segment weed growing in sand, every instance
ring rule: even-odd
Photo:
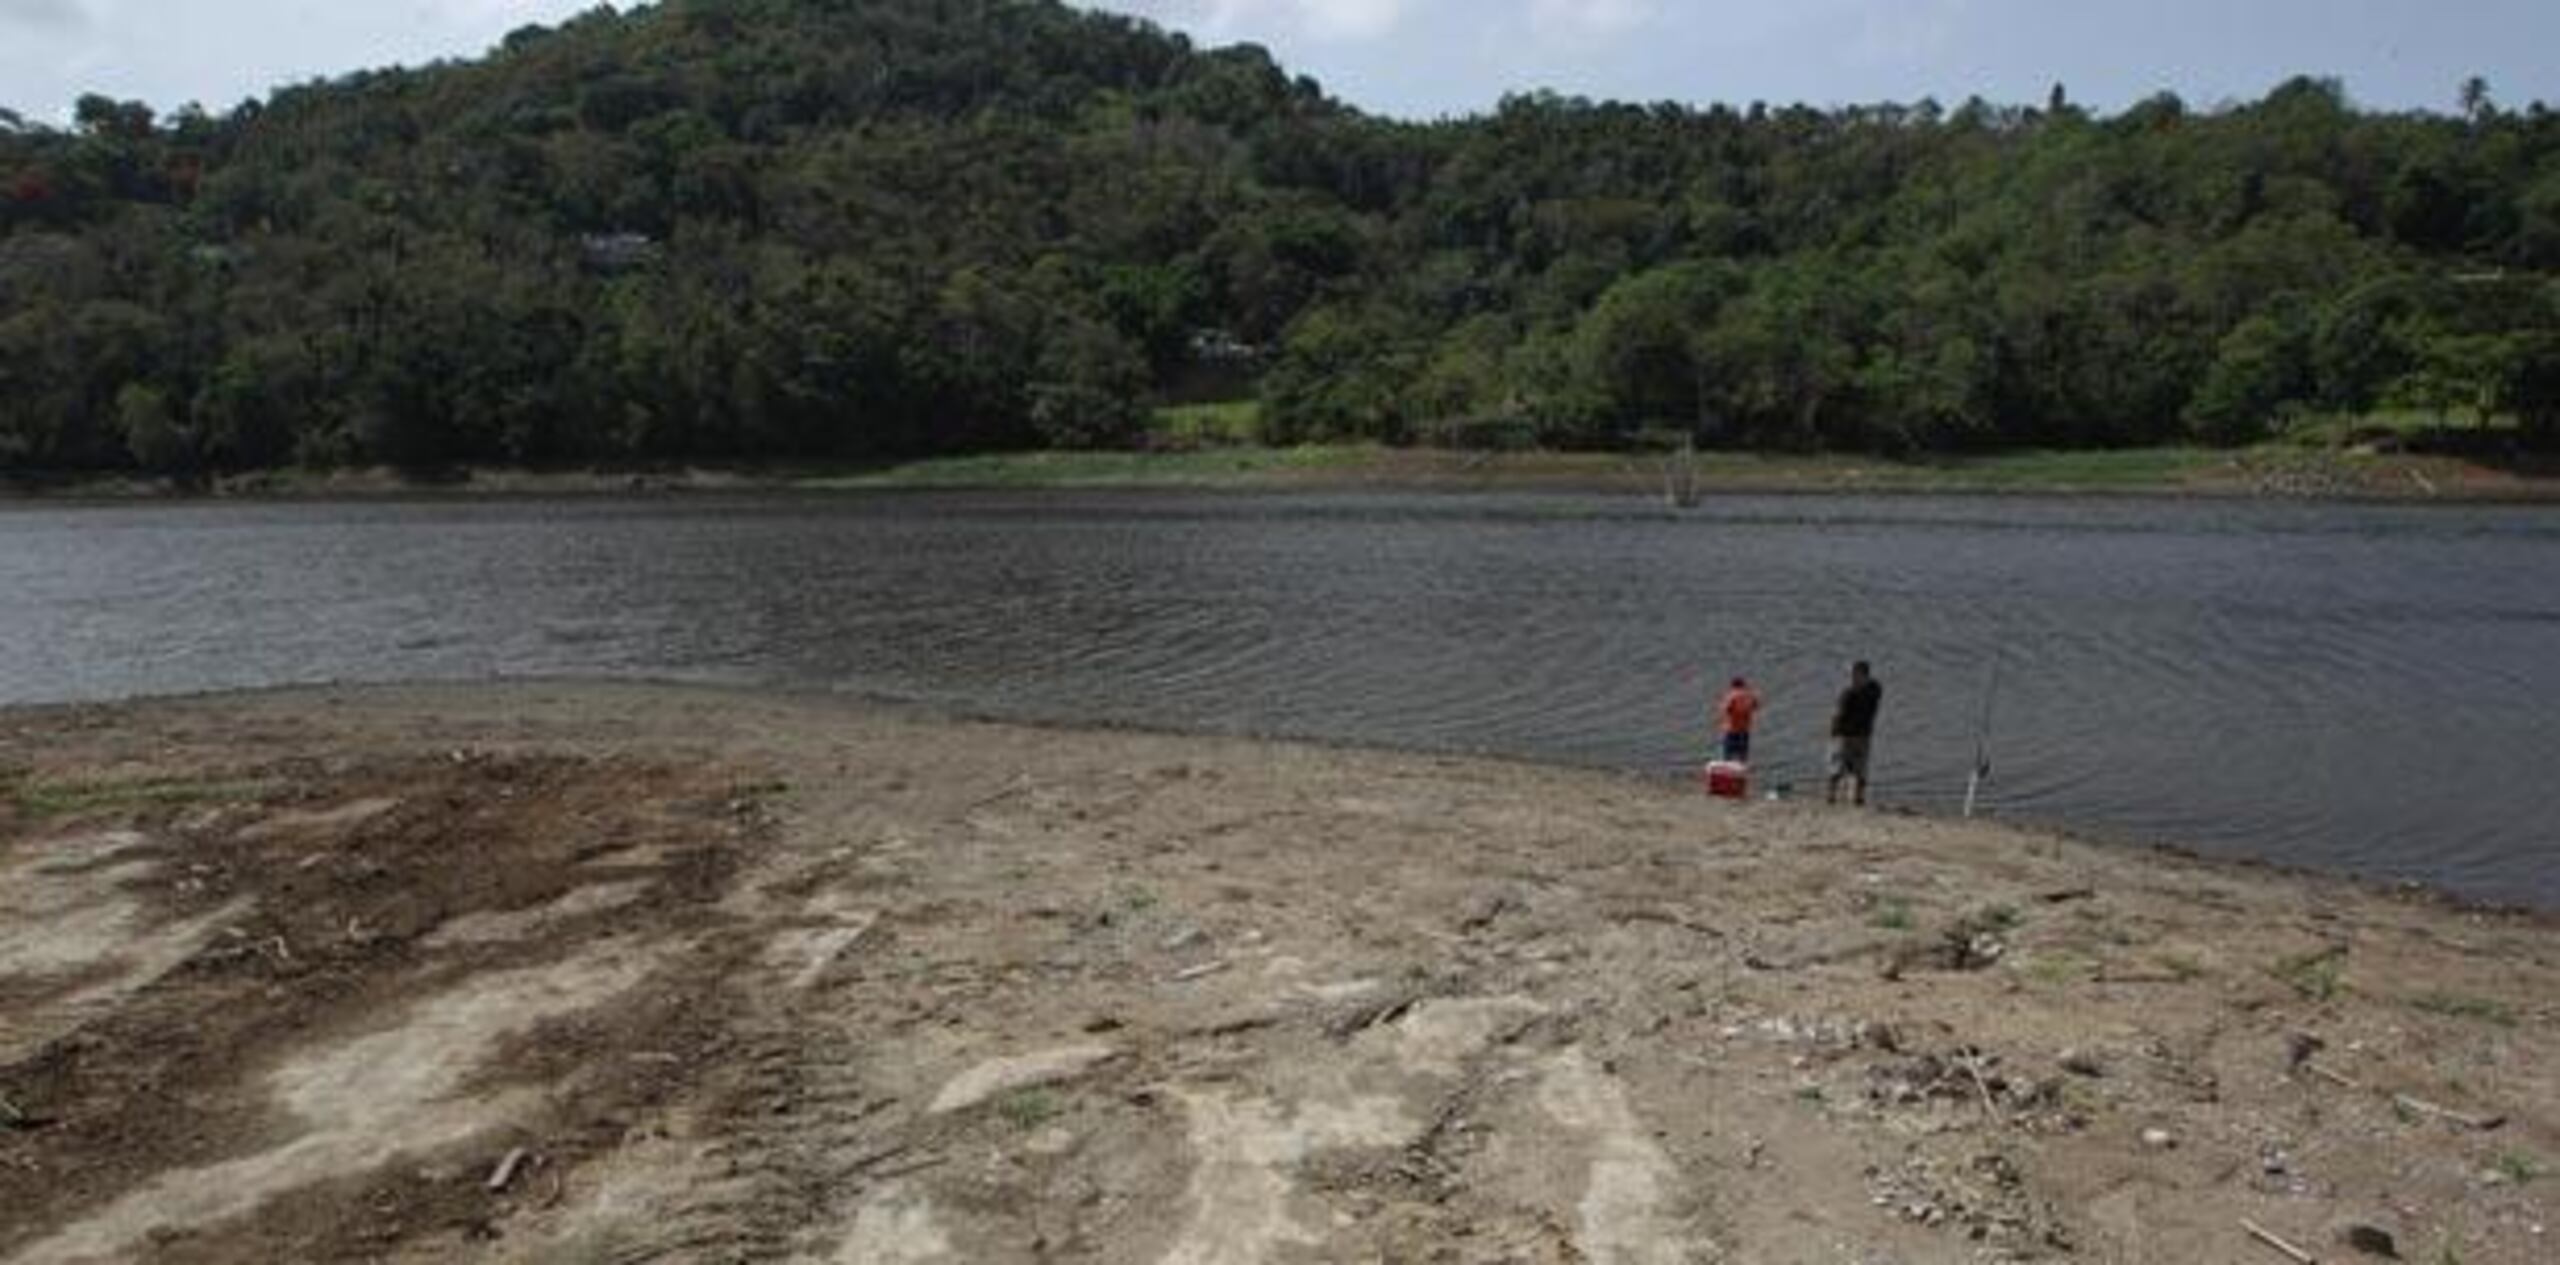
[[[2060,986],[2088,979],[2099,971],[2103,964],[2088,955],[2068,950],[2055,950],[2032,955],[2018,962],[2017,969],[2033,980],[2050,986]]]
[[[2532,1157],[2518,1152],[2507,1152],[2496,1158],[2493,1168],[2513,1184],[2520,1186],[2530,1183],[2542,1175],[2544,1170],[2539,1161]]]
[[[2017,910],[2004,904],[1985,907],[1965,914],[1947,928],[1946,935],[1951,938],[1997,937],[2018,927],[2021,921]]]
[[[257,799],[271,788],[265,783],[233,780],[168,779],[50,783],[25,781],[8,788],[19,810],[38,818],[107,810],[181,806]]]
[[[999,1101],[998,1114],[1016,1129],[1028,1131],[1047,1123],[1062,1113],[1063,1106],[1053,1093],[1036,1088],[1019,1091]]]
[[[1913,921],[1908,902],[1895,897],[1886,901],[1869,917],[1869,925],[1882,929],[1899,931],[1912,929]]]
[[[2323,1001],[2331,1000],[2344,988],[2343,965],[2347,950],[2344,945],[2336,945],[2279,961],[2269,972],[2305,999]]]
[[[2410,1004],[2419,1010],[2448,1017],[2479,1020],[2507,1027],[2516,1026],[2517,1018],[2513,1008],[2493,999],[2451,993],[2431,993],[2412,998]]]

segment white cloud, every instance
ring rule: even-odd
[[[1295,0],[1310,33],[1320,38],[1367,39],[1385,35],[1400,25],[1406,10],[1405,0]]]
[[[1970,0],[1907,0],[1902,5],[1868,10],[1860,16],[1859,32],[1848,52],[1853,64],[1876,66],[1938,63],[1947,57],[1956,45],[1959,29],[1972,17]]]
[[[1259,33],[1278,32],[1331,41],[1368,41],[1390,35],[1402,25],[1412,7],[1412,0],[1136,0],[1130,3],[1101,5],[1134,13],[1212,41],[1254,37]]]
[[[1653,20],[1658,15],[1655,0],[1528,0],[1528,18],[1532,30],[1541,36],[1586,39],[1606,39],[1622,35]]]
[[[144,100],[165,109],[193,99],[219,109],[284,84],[382,66],[479,55],[510,29],[532,22],[557,22],[593,5],[597,0],[0,0],[0,104],[32,117],[64,121],[76,96],[89,92]]]
[[[544,21],[558,16],[556,4],[546,4],[533,0],[420,0],[417,6],[422,19],[429,22],[469,29],[485,27],[495,22],[517,19],[527,22]]]
[[[65,30],[86,25],[90,16],[76,0],[0,0],[0,27],[16,26],[52,30]]]

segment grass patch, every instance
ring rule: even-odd
[[[1045,1124],[1062,1114],[1064,1107],[1055,1094],[1043,1089],[1034,1088],[1018,1091],[1000,1100],[997,1107],[998,1114],[1014,1128],[1027,1131]]]
[[[2544,1169],[2540,1162],[2533,1157],[2519,1152],[2509,1152],[2500,1155],[2493,1163],[2493,1169],[2517,1186],[2529,1184],[2544,1174]]]
[[[1262,418],[1255,402],[1235,402],[1160,409],[1136,451],[1038,451],[941,458],[873,468],[802,468],[784,473],[788,486],[810,490],[1087,487],[1212,488],[1335,483],[1387,487],[1557,488],[1662,495],[1667,459],[1660,452],[1323,444],[1271,448],[1261,443]],[[1870,455],[1704,451],[1695,455],[1695,475],[1705,494],[1763,489],[1929,493],[2110,493],[2247,488],[2274,475],[2350,487],[2371,476],[2376,464],[2355,452],[2286,438],[2239,449],[2185,445],[2093,450],[2036,450],[1896,459]]]
[[[2280,961],[2270,968],[2270,974],[2293,989],[2300,996],[2308,1000],[2327,1001],[2344,990],[2343,970],[2347,951],[2343,945],[2327,947]]]
[[[2464,408],[2445,410],[2406,408],[2377,410],[2363,413],[2304,413],[2281,427],[2275,441],[2290,446],[2340,449],[2381,436],[2394,436],[2404,440],[2445,433],[2521,431],[2519,420],[2507,414],[2485,415],[2476,410]]]
[[[384,468],[276,469],[220,477],[211,488],[217,495],[256,497],[439,493],[610,493],[670,489],[852,491],[943,489],[1306,487],[1542,489],[1663,495],[1670,460],[1657,448],[1551,451],[1463,426],[1423,426],[1422,435],[1447,441],[1403,447],[1351,443],[1270,448],[1259,403],[1235,401],[1161,408],[1149,416],[1131,451],[1040,451],[973,455],[883,465],[834,461],[679,465],[458,468],[437,479]],[[2313,495],[2434,489],[2418,468],[2455,475],[2480,459],[2455,455],[2518,427],[2506,416],[2475,422],[2461,409],[2448,417],[2418,410],[2298,419],[2276,436],[2247,447],[2164,446],[2086,450],[2048,449],[1891,457],[1869,454],[1706,450],[1695,454],[1694,473],[1704,495],[1766,490],[1946,494],[2003,493],[2260,492],[2290,488]],[[167,479],[46,479],[21,485],[41,495],[156,496],[170,491]],[[2433,457],[2394,456],[2449,437],[2467,442]],[[2409,442],[2372,444],[2395,435]]]
[[[1702,453],[1697,461],[1697,477],[1711,489],[1720,484],[1777,484],[1842,490],[1957,491],[2114,490],[2177,487],[2231,462],[2232,452],[2200,447],[2164,447],[2092,450],[2030,450],[1984,455],[1934,455],[1902,460],[1849,454],[1805,455],[1722,452]]]
[[[2103,965],[2097,958],[2069,950],[2053,950],[2025,956],[2017,960],[2016,969],[2028,978],[2049,986],[2060,986],[2087,980],[2095,976]]]
[[[2013,907],[1995,905],[1969,912],[1951,922],[1940,931],[1933,951],[1939,965],[1946,969],[1961,971],[1981,970],[1997,964],[2007,952],[2004,934],[2019,924],[2019,916]]]
[[[2120,489],[2178,486],[2194,476],[2230,462],[2228,451],[2194,447],[2161,447],[2093,450],[2035,450],[1925,462],[1912,467],[1920,474],[1919,482],[1938,482],[1993,489],[2059,488]]]
[[[270,790],[267,783],[236,780],[175,778],[116,781],[52,782],[21,781],[6,788],[17,809],[33,817],[56,817],[102,811],[183,806],[253,800]]]
[[[1901,931],[1910,929],[1914,924],[1908,901],[1896,898],[1884,901],[1869,917],[1869,925],[1881,929]]]
[[[2483,1021],[2506,1027],[2516,1026],[2517,1018],[2513,1008],[2493,999],[2451,993],[2430,993],[2410,999],[2410,1005],[2422,1011],[2448,1017]]]
[[[1245,400],[1166,407],[1155,412],[1148,430],[1150,440],[1159,448],[1192,449],[1207,447],[1235,447],[1261,443],[1263,433],[1260,402]]]
[[[1375,461],[1376,449],[1363,445],[1313,445],[1284,448],[1257,447],[1205,449],[1185,452],[1045,451],[944,458],[907,463],[864,473],[803,479],[794,486],[817,490],[939,488],[1119,487],[1179,487],[1247,483],[1275,476],[1357,468]]]

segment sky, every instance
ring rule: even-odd
[[[1538,89],[1612,100],[1836,105],[1933,97],[1950,106],[1976,94],[1996,103],[2040,103],[2058,81],[2079,104],[2112,111],[2165,88],[2199,107],[2253,98],[2298,72],[2343,78],[2353,101],[2372,108],[2453,110],[2462,80],[2480,74],[2506,105],[2560,98],[2560,0],[1119,0],[1093,5],[1146,16],[1206,44],[1261,42],[1293,73],[1312,74],[1337,96],[1366,110],[1416,119],[1484,111],[1507,92]],[[192,100],[218,111],[283,85],[358,69],[480,54],[518,25],[559,22],[596,0],[0,0],[0,105],[37,120],[64,121],[75,97],[90,91],[170,108]]]

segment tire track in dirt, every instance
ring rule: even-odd
[[[48,1217],[47,1233],[113,1202],[112,1173],[71,1162],[35,1180],[17,1162],[79,1160],[72,1131],[164,1113],[233,1150],[151,1153],[145,1175],[240,1159],[284,1144],[265,1073],[330,1044],[381,1032],[452,985],[568,962],[598,934],[686,943],[624,995],[505,1040],[460,1095],[541,1090],[547,1102],[476,1140],[278,1197],[252,1214],[174,1241],[166,1259],[870,1262],[1257,1265],[1316,1259],[1639,1265],[1691,1260],[1956,1262],[2092,1254],[2236,1260],[2235,1216],[2314,1242],[2324,1217],[2373,1219],[2424,1253],[2500,1265],[2543,1261],[2550,1191],[2492,1167],[2553,1154],[2549,923],[2433,906],[2391,894],[1977,827],[1780,805],[1707,805],[1671,787],[1558,771],[1209,740],[977,725],[847,704],[644,687],[362,692],[314,738],[309,698],[189,705],[195,732],[337,751],[425,732],[441,745],[505,733],[518,756],[389,769],[408,789],[333,772],[214,771],[327,786],[266,797],[186,839],[187,866],[118,880],[154,919],[203,915],[244,887],[281,892],[172,973],[122,1000],[55,1059],[0,1068],[0,1094],[65,1124],[0,1134],[0,1219]],[[291,1034],[204,1040],[190,1058],[155,1061],[147,1039],[223,1018],[177,1002],[294,997],[325,982],[330,1005],[282,1012]],[[147,708],[98,726],[95,752],[49,766],[139,769],[168,742]],[[255,1099],[208,1114],[148,1086],[218,1081],[246,1065]],[[2505,1118],[2494,1132],[2394,1115],[2401,1092]],[[2287,1071],[2292,1033],[2328,1039],[2318,1062],[2371,1092]],[[647,775],[612,759],[641,738],[682,748]],[[513,1191],[484,1190],[492,1163],[515,1146],[533,1153]],[[673,795],[681,830],[635,826],[625,812]],[[253,817],[300,814],[260,843],[230,842]],[[0,867],[28,839],[0,807]],[[658,883],[630,904],[608,889],[647,874]],[[2313,949],[2335,979],[2288,974]]]
[[[479,1235],[513,1198],[484,1186],[483,1150],[510,1136],[529,1142],[520,1172],[554,1180],[577,1167],[614,1123],[677,1096],[720,1007],[704,987],[723,967],[703,913],[724,884],[724,840],[753,832],[751,802],[703,799],[726,779],[632,764],[451,754],[228,767],[247,753],[166,749],[184,771],[145,779],[121,763],[116,783],[71,783],[68,819],[27,831],[0,802],[0,939],[28,950],[0,955],[0,995],[15,999],[0,1069],[0,1259],[15,1265],[122,1259],[333,1259],[411,1243],[438,1256]],[[652,849],[654,863],[588,865],[599,854]],[[210,802],[187,802],[193,786],[222,788]]]
[[[115,1202],[14,1255],[12,1265],[59,1265],[129,1256],[144,1241],[166,1230],[215,1224],[251,1213],[276,1196],[352,1172],[368,1172],[404,1155],[430,1153],[472,1140],[539,1107],[541,1092],[528,1086],[468,1097],[457,1092],[504,1042],[551,1020],[608,1003],[638,984],[653,967],[655,953],[612,944],[553,965],[483,978],[415,1006],[391,1029],[304,1054],[264,1080],[278,1107],[306,1129],[281,1145],[218,1164],[163,1173]]]

